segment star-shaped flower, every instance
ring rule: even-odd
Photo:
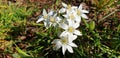
[[[77,16],[81,18],[81,17],[87,19],[88,19],[87,15],[84,13],[90,13],[86,10],[81,9],[83,8],[82,4],[80,4],[78,8],[77,7],[76,12]]]
[[[65,53],[67,49],[70,53],[73,53],[73,51],[72,47],[77,47],[77,45],[72,42],[74,40],[78,37],[74,35],[70,36],[66,34],[67,35],[62,35],[61,33],[60,38],[61,39],[57,39],[53,40],[54,41],[51,43],[56,45],[52,48],[55,50],[57,50],[62,47],[62,52],[64,56]]]
[[[59,11],[59,13],[70,12],[76,9],[78,7],[74,6],[69,5],[71,4],[68,5],[62,2],[63,8],[62,7]]]
[[[43,16],[39,16],[41,17],[37,20],[37,24],[38,23],[42,21],[44,22],[44,26],[47,28],[52,27],[50,26],[54,26],[54,27],[59,23],[61,19],[58,17],[57,16],[57,12],[56,14],[53,10],[49,10],[51,11],[47,13],[45,9],[44,8],[42,15]]]
[[[81,18],[76,14],[76,11],[72,11],[72,12],[67,13],[63,15],[67,20],[67,21],[71,21],[79,23],[81,22]]]
[[[63,35],[67,34],[72,35],[77,35],[81,36],[82,35],[80,31],[75,29],[78,28],[80,24],[78,23],[76,23],[72,21],[68,21],[68,25],[64,23],[61,23],[60,26],[61,28],[65,30],[65,31],[62,32]]]

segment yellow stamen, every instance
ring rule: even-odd
[[[49,17],[46,15],[42,16],[46,19]]]
[[[71,9],[71,5],[68,5],[67,8],[69,11]]]
[[[81,15],[81,11],[79,10],[77,10],[77,15]]]
[[[71,14],[70,17],[70,19],[74,19],[75,18],[73,14]]]
[[[68,31],[72,33],[74,30],[74,28],[73,27],[69,27],[68,30]]]
[[[67,44],[68,43],[68,39],[65,37],[61,40],[62,44]]]
[[[50,21],[54,23],[55,21],[56,20],[52,17],[50,17]]]

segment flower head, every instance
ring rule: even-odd
[[[78,8],[77,7],[76,11],[77,16],[81,17],[80,16],[86,19],[88,19],[88,18],[85,13],[90,13],[86,10],[83,10],[82,8],[82,4],[80,4]]]
[[[57,13],[53,14],[52,16],[50,16],[48,20],[46,20],[48,23],[50,28],[52,26],[56,27],[56,26],[61,20],[58,16],[57,18]]]
[[[63,35],[67,34],[71,35],[75,35],[73,34],[78,35],[82,35],[80,31],[76,30],[76,28],[78,28],[80,24],[78,23],[76,23],[72,21],[68,21],[68,25],[63,23],[60,24],[60,27],[66,31],[63,31],[62,33]]]
[[[78,15],[77,17],[76,11],[72,11],[74,12],[70,12],[63,15],[67,20],[67,21],[71,21],[79,23],[81,22],[81,19]]]
[[[44,8],[42,15],[37,21],[37,23],[38,23],[42,21],[44,22],[44,26],[47,28],[51,27],[52,26],[56,26],[58,22],[59,23],[60,22],[60,18],[58,16],[57,18],[57,13],[55,13],[52,9],[51,11],[47,13],[45,9]]]
[[[62,35],[61,33],[60,38],[61,39],[57,39],[53,40],[52,44],[54,44],[56,45],[52,48],[55,50],[57,50],[62,47],[62,52],[64,56],[65,53],[67,49],[70,53],[73,53],[73,51],[72,47],[77,47],[77,45],[72,42],[74,40],[78,37],[74,35],[72,36],[66,35]]]
[[[70,12],[76,9],[78,7],[74,6],[69,5],[71,4],[68,5],[62,2],[63,8],[62,7],[59,11],[59,13]]]

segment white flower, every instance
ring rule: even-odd
[[[74,34],[77,35],[81,36],[82,35],[80,31],[75,29],[78,28],[80,24],[78,23],[76,23],[72,21],[68,21],[68,25],[64,23],[62,23],[59,25],[61,28],[65,30],[65,31],[62,32],[63,35],[67,34],[72,35]]]
[[[62,52],[64,56],[65,53],[67,49],[70,53],[73,53],[73,51],[72,47],[77,47],[77,45],[72,42],[74,40],[78,37],[74,35],[71,36],[67,35],[60,35],[60,39],[57,39],[53,40],[52,44],[56,44],[55,45],[53,48],[55,50],[57,50],[62,47]]]
[[[88,18],[85,13],[90,13],[86,10],[83,10],[82,8],[82,4],[80,4],[80,5],[76,10],[76,14],[79,15],[77,16],[81,18],[82,17],[86,19],[88,19]]]
[[[43,9],[43,11],[42,16],[37,20],[37,24],[38,23],[49,18],[48,17],[49,15],[47,13],[45,9]]]
[[[68,5],[62,2],[63,8],[62,7],[59,11],[59,13],[70,12],[76,9],[78,7],[74,6]]]
[[[81,18],[77,15],[75,11],[67,13],[64,15],[63,15],[67,20],[68,22],[69,20],[72,21],[79,23],[81,22]]]
[[[44,26],[47,28],[48,28],[48,24],[49,25],[47,20],[49,20],[49,17],[53,15],[53,11],[50,11],[48,14],[44,8],[43,11],[42,16],[40,16],[40,17],[36,22],[38,23],[42,21],[44,22]]]
[[[49,26],[48,27],[54,26],[55,28],[56,26],[60,21],[61,20],[58,16],[57,18],[57,13],[53,14],[52,16],[50,16],[48,20],[45,21],[47,22]]]
[[[47,28],[52,27],[50,26],[54,26],[54,27],[59,23],[61,19],[58,17],[57,18],[57,13],[54,13],[53,9],[52,11],[51,9],[49,13],[48,14],[44,8],[43,11],[42,16],[37,20],[37,24],[38,23],[42,21],[44,22],[44,26]]]

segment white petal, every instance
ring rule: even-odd
[[[57,21],[55,22],[59,23],[62,19],[60,17],[56,17]]]
[[[67,30],[68,29],[68,25],[64,24],[65,23],[60,23],[59,25],[62,29]]]
[[[60,34],[60,38],[64,36],[67,36],[68,32],[66,31],[64,31]]]
[[[68,7],[66,6],[68,5],[62,2],[62,4],[64,7]]]
[[[44,20],[44,18],[40,17],[42,18],[40,18],[35,22],[38,23]]]
[[[79,47],[74,43],[70,43],[69,45],[73,47]]]
[[[63,13],[67,10],[65,8],[61,8],[59,11],[59,13]]]
[[[56,44],[55,45],[53,48],[53,50],[59,50],[57,49],[61,48],[62,44],[61,45],[60,39],[56,39],[54,40],[53,40],[52,44]]]
[[[56,39],[52,41],[52,44],[55,44],[59,42],[60,40],[61,39]]]
[[[69,43],[72,43],[73,40],[77,39],[77,35],[75,35],[71,34],[70,36],[70,33],[68,39]]]
[[[80,10],[82,10],[82,4],[80,4],[79,7]]]
[[[66,18],[70,17],[66,14],[62,16],[66,17],[64,18]]]
[[[69,26],[69,27],[73,27],[74,25],[74,20],[68,20]]]
[[[84,13],[90,13],[86,10],[81,10],[83,14]]]
[[[81,36],[82,35],[80,31],[76,30],[75,29],[74,34]]]
[[[57,13],[54,13],[53,17],[56,17],[57,15]]]
[[[44,20],[44,25],[46,28],[47,24]]]
[[[63,55],[64,55],[67,48],[67,46],[66,45],[62,45],[62,49]]]
[[[73,8],[74,10],[78,8],[76,6],[72,6],[72,10]]]
[[[75,35],[74,34],[72,38],[73,40],[77,39],[77,36]]]
[[[44,25],[46,28],[47,30],[49,27],[49,26],[47,22],[45,21],[44,20]]]
[[[43,9],[43,15],[47,15],[47,13],[45,9]]]
[[[76,15],[75,22],[80,24],[81,20],[81,17]]]
[[[53,50],[57,50],[61,48],[61,45],[55,45],[53,48]]]
[[[70,53],[73,53],[73,50],[71,46],[67,45],[67,48]]]
[[[53,10],[49,10],[51,11],[47,14],[51,16],[55,13],[54,12]]]
[[[51,24],[55,27],[57,26],[57,23],[55,23]]]
[[[72,27],[77,28],[80,26],[80,23],[76,22],[78,23],[74,23],[74,26]]]
[[[80,15],[83,17],[83,18],[88,19],[87,15],[83,14]]]

